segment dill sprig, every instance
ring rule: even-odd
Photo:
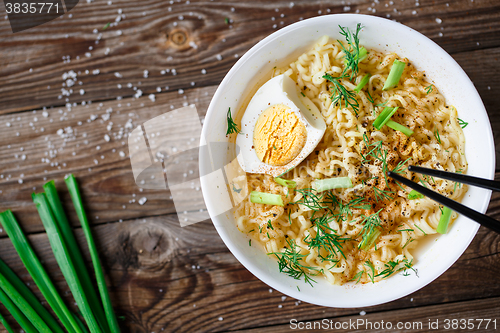
[[[458,122],[459,126],[463,129],[468,125],[468,122],[466,122],[463,120],[459,118],[458,117]]]
[[[433,86],[432,84],[428,86],[425,88],[427,94],[431,93],[433,90]]]
[[[362,276],[365,273],[364,269],[363,271],[359,271],[350,281],[356,281],[356,284],[359,283],[360,280]]]
[[[359,235],[360,235],[362,239],[360,243],[359,242],[360,246],[363,244],[367,244],[368,242],[373,236],[376,232],[376,230],[380,227],[381,223],[380,217],[379,214],[382,209],[380,209],[380,210],[368,216],[362,215],[363,220],[362,218],[361,224],[363,224],[362,230],[361,231]]]
[[[285,246],[284,252],[272,252],[267,254],[269,255],[271,254],[277,257],[280,272],[283,272],[295,279],[299,280],[304,276],[304,281],[312,286],[312,282],[317,282],[311,278],[305,270],[309,270],[318,271],[318,269],[316,268],[303,265],[301,262],[306,255],[300,253],[300,247],[298,251],[297,250],[298,246],[296,244],[294,240],[287,239],[286,241],[288,246]]]
[[[322,201],[324,194],[318,195],[317,193],[313,192],[311,188],[306,188],[304,189],[298,189],[295,191],[301,194],[302,194],[302,198],[297,201],[292,203],[293,204],[299,204],[304,206],[314,211],[316,211],[320,210],[324,208]]]
[[[310,235],[308,235],[304,241],[308,244],[309,248],[317,248],[318,252],[323,248],[330,254],[325,258],[320,256],[323,260],[330,260],[334,258],[334,254],[339,254],[346,258],[342,250],[343,250],[342,244],[347,240],[350,240],[350,238],[343,238],[336,234],[336,231],[329,226],[329,224],[333,219],[333,217],[326,214],[320,217],[310,219],[314,226],[313,227],[316,231],[316,236],[308,240]]]
[[[359,103],[356,98],[356,93],[353,91],[347,89],[340,81],[348,76],[344,74],[338,77],[334,77],[327,73],[325,73],[322,77],[332,83],[334,91],[330,97],[334,106],[338,103],[341,108],[343,99],[345,107],[351,106],[354,111],[356,115],[358,115],[359,107]]]
[[[344,58],[345,60],[345,66],[343,74],[344,74],[349,70],[351,71],[350,78],[351,80],[357,76],[359,70],[358,66],[360,59],[359,33],[362,28],[361,24],[358,22],[354,35],[348,27],[343,27],[339,25],[340,30],[340,34],[344,36],[348,45],[348,49],[344,46],[342,42],[338,41],[345,54]]]
[[[382,276],[380,277],[385,278],[386,278],[394,274],[395,273],[402,271],[406,272],[409,269],[413,270],[416,274],[417,273],[415,269],[411,266],[413,266],[413,260],[409,260],[406,258],[400,261],[399,260],[393,261],[392,260],[385,264],[384,265],[385,269],[375,276],[376,277]]]
[[[382,167],[382,171],[387,186],[388,184],[387,173],[388,169],[387,162],[387,158],[388,150],[383,148],[382,144],[384,143],[381,140],[370,143],[368,137],[365,132],[363,135],[363,140],[367,149],[371,149],[364,155],[361,151],[362,163],[369,161],[369,156],[376,160],[380,160]]]
[[[374,186],[373,188],[376,201],[382,201],[385,199],[391,200],[394,198],[390,195],[392,194],[396,193],[395,192],[387,190],[381,190],[378,188]]]
[[[231,111],[230,106],[227,113],[227,124],[228,128],[227,129],[226,135],[229,135],[233,133],[237,133],[237,134],[241,132],[237,125],[234,121],[231,114]]]
[[[366,262],[365,260],[364,266],[366,266],[371,270],[367,271],[367,275],[370,279],[372,283],[374,283],[375,271],[375,269],[373,263],[368,260]],[[370,276],[370,272],[371,271],[372,274]]]
[[[434,135],[439,144],[441,144],[441,140],[439,132],[437,128],[436,128],[434,132]]]
[[[400,161],[392,171],[394,173],[401,174],[408,169],[406,168],[408,167],[403,168],[404,164],[405,164],[412,158],[410,157],[403,161]]]

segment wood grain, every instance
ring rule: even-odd
[[[89,101],[98,101],[133,96],[135,91],[127,87],[127,83],[140,88],[145,94],[154,93],[158,87],[174,90],[191,88],[192,81],[199,87],[218,84],[235,61],[257,42],[278,29],[304,18],[336,13],[357,12],[396,19],[433,39],[451,54],[500,46],[500,41],[497,37],[500,31],[500,5],[496,0],[470,1],[421,1],[418,6],[413,1],[394,1],[394,5],[357,0],[348,5],[322,1],[295,1],[292,8],[289,1],[216,2],[206,1],[175,2],[166,6],[162,0],[138,1],[124,0],[108,5],[104,2],[80,3],[70,14],[34,29],[12,35],[7,20],[0,21],[0,63],[8,65],[0,66],[0,113],[5,113]],[[79,74],[71,96],[60,96],[63,83],[62,75],[71,70]],[[103,30],[107,22],[114,22],[120,15],[120,23]],[[178,75],[160,73],[165,69],[175,69]],[[144,77],[144,70],[148,70],[148,78]],[[487,69],[491,62],[481,65]],[[84,89],[85,93],[80,96],[79,89]],[[95,76],[93,70],[100,70]]]
[[[172,214],[161,217],[143,218],[96,226],[92,229],[108,275],[110,288],[117,315],[124,316],[124,331],[137,332],[165,331],[170,332],[215,332],[281,325],[285,327],[291,318],[303,321],[330,318],[343,321],[365,310],[371,320],[389,319],[386,311],[391,311],[390,320],[416,320],[420,318],[445,318],[447,314],[455,313],[454,318],[468,317],[460,312],[476,302],[471,296],[485,298],[484,307],[473,307],[475,312],[490,308],[492,299],[497,309],[500,296],[500,286],[497,278],[500,273],[500,257],[499,253],[500,235],[482,228],[462,257],[444,274],[425,288],[399,300],[378,306],[352,309],[338,309],[321,307],[299,302],[270,288],[258,280],[229,253],[210,222],[204,222],[182,228]],[[51,252],[46,234],[40,233],[29,238],[67,302],[71,303],[67,287]],[[30,279],[15,253],[9,239],[3,238],[0,242],[1,258],[32,286]],[[498,316],[490,311],[473,313],[475,318]],[[83,232],[78,228],[76,234],[81,247],[85,249]],[[439,311],[426,311],[436,305]],[[425,310],[415,314],[416,307]],[[85,251],[86,260],[91,260]]]
[[[130,98],[122,101],[111,101],[75,106],[70,111],[56,108],[47,110],[45,116],[39,111],[0,116],[0,124],[12,124],[0,133],[0,211],[11,209],[22,223],[26,232],[39,232],[44,229],[31,199],[31,192],[42,191],[42,185],[53,178],[60,189],[65,189],[63,178],[67,173],[74,173],[82,185],[86,206],[92,223],[105,223],[145,216],[161,215],[175,212],[169,190],[153,190],[143,189],[135,183],[129,158],[128,141],[127,135],[137,126],[148,120],[189,103],[195,103],[202,120],[204,116],[209,102],[216,88],[211,87],[191,89],[182,94],[175,92],[159,94],[155,101]],[[66,191],[62,191],[62,198],[67,207],[71,207],[71,201]],[[147,197],[147,202],[143,205],[138,204],[139,198]],[[190,131],[185,131],[186,142],[190,137]],[[73,208],[66,210],[74,217]],[[109,142],[105,140],[105,135],[109,136]],[[0,236],[5,236],[2,230]]]
[[[289,331],[289,320],[316,321],[326,318],[338,321],[363,318],[373,321],[417,321],[497,317],[500,304],[500,235],[482,228],[461,258],[438,279],[419,291],[391,303],[360,309],[333,309],[303,303],[272,290],[246,270],[228,251],[209,221],[181,228],[177,220],[169,191],[142,190],[135,184],[128,159],[127,136],[131,129],[149,119],[189,103],[195,103],[202,118],[219,83],[232,65],[252,46],[267,35],[302,18],[335,13],[356,12],[394,19],[423,33],[448,51],[472,79],[486,106],[492,125],[499,162],[500,132],[500,108],[496,98],[500,87],[500,19],[500,3],[495,0],[465,0],[377,1],[351,0],[349,4],[337,1],[284,1],[148,1],[81,2],[70,14],[28,31],[12,34],[7,20],[0,19],[0,210],[12,208],[67,303],[74,304],[58,268],[30,197],[31,191],[39,191],[46,180],[55,179],[71,221],[77,221],[62,181],[64,175],[71,172],[78,177],[109,282],[112,298],[124,332],[162,332]],[[5,234],[0,230],[0,256],[39,294]],[[60,98],[64,72],[75,71],[73,93]],[[494,193],[488,209],[488,215],[500,220],[500,194]],[[75,227],[79,242],[83,244],[81,228]],[[120,21],[106,29],[105,25],[119,17]],[[137,202],[142,196],[148,199],[143,206]],[[498,167],[495,179],[500,180]]]

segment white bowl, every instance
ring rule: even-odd
[[[201,135],[209,142],[226,142],[226,113],[229,107],[237,111],[257,88],[256,84],[268,78],[273,67],[285,64],[311,47],[317,39],[326,34],[333,38],[344,39],[338,33],[340,25],[354,29],[358,22],[365,26],[359,36],[363,46],[381,51],[394,52],[403,57],[407,57],[418,69],[426,72],[427,77],[445,97],[448,103],[456,107],[460,117],[469,123],[464,132],[466,139],[466,155],[469,165],[468,174],[493,180],[495,165],[495,154],[493,137],[488,117],[480,97],[470,79],[452,57],[430,39],[408,27],[392,21],[372,16],[349,14],[341,14],[316,17],[298,22],[275,32],[250,49],[230,70],[218,88],[209,106]],[[209,213],[220,236],[233,254],[250,272],[274,289],[297,299],[318,305],[343,308],[371,306],[395,300],[414,292],[436,279],[452,265],[467,248],[479,228],[478,224],[462,216],[457,219],[447,234],[426,241],[415,251],[416,263],[414,267],[418,272],[418,277],[413,273],[409,276],[397,275],[373,284],[348,284],[341,286],[333,286],[321,278],[312,288],[302,280],[296,280],[278,271],[277,261],[267,255],[260,249],[248,245],[248,237],[237,229],[231,212],[217,215],[217,190],[202,179],[202,189]],[[488,207],[491,191],[470,186],[463,203],[467,206],[484,213]],[[200,158],[200,170],[210,163],[207,158]],[[230,161],[234,156],[221,156],[216,157]]]

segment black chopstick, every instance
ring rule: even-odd
[[[475,177],[457,173],[449,172],[410,165],[407,170],[414,172],[449,180],[467,184],[497,191],[500,191],[500,182],[492,180]]]
[[[490,229],[500,233],[500,223],[494,219],[484,214],[478,212],[457,202],[429,189],[422,186],[404,177],[393,172],[388,171],[387,174],[388,176],[405,185],[441,204],[465,216]]]

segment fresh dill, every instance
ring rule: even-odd
[[[251,246],[251,238],[249,241],[249,246]]]
[[[409,261],[408,260],[407,258],[402,259],[404,260],[398,261],[400,260],[392,261],[392,260],[385,264],[384,265],[385,269],[375,276],[376,277],[382,276],[380,277],[385,278],[386,278],[398,272],[403,271],[405,272],[410,269],[414,271],[416,274],[416,270],[412,268],[413,262],[413,260]]]
[[[229,18],[227,17],[224,19],[225,23],[225,24],[229,24],[230,22]]]
[[[388,167],[387,162],[387,158],[388,150],[383,148],[382,144],[384,143],[381,140],[370,143],[368,137],[366,133],[363,134],[363,141],[368,152],[364,154],[361,151],[362,163],[369,161],[370,156],[372,159],[377,160],[381,163],[382,171],[387,186],[388,184],[387,175]]]
[[[415,240],[415,238],[414,240],[411,236],[403,246],[402,249],[404,249],[407,245]]]
[[[377,233],[377,231],[381,224],[381,222],[379,214],[382,209],[380,209],[380,210],[368,216],[362,215],[362,219],[361,223],[363,226],[361,231],[359,235],[360,235],[362,239],[360,243],[360,247],[365,244],[367,244],[370,239]]]
[[[330,227],[329,224],[332,220],[334,216],[329,216],[325,214],[325,215],[316,218],[312,218],[311,221],[316,232],[316,235],[309,240],[310,235],[307,236],[304,241],[308,244],[309,248],[317,248],[319,253],[322,247],[329,253],[326,258],[319,256],[324,260],[331,260],[334,258],[333,254],[341,254],[345,258],[346,258],[342,250],[343,250],[342,243],[343,243],[350,238],[342,238],[338,235],[337,235],[335,230]]]
[[[406,231],[411,232],[415,231],[412,229],[401,229],[397,230],[397,232],[401,232]]]
[[[441,140],[440,135],[438,130],[437,128],[434,132],[434,135],[439,144],[441,144]]]
[[[317,282],[310,277],[306,271],[307,270],[311,270],[316,271],[319,269],[303,265],[301,262],[306,255],[300,253],[300,247],[298,247],[293,239],[291,240],[287,239],[286,241],[288,246],[286,246],[283,252],[276,252],[268,253],[268,255],[273,255],[277,257],[280,272],[283,272],[295,279],[299,280],[304,276],[304,281],[312,286],[312,282]]]
[[[323,209],[324,207],[321,202],[323,198],[324,194],[319,195],[313,192],[311,188],[306,188],[304,189],[298,189],[295,191],[301,194],[302,194],[302,198],[297,201],[292,203],[293,204],[299,204],[304,206],[314,211],[317,211]]]
[[[358,65],[361,58],[359,42],[359,33],[362,28],[361,24],[358,22],[354,35],[348,27],[343,27],[339,25],[340,30],[340,34],[344,36],[348,45],[348,48],[344,47],[343,43],[338,41],[342,48],[344,52],[345,65],[344,72],[345,73],[349,70],[351,71],[350,78],[351,80],[357,76],[359,70]]]
[[[109,21],[102,29],[102,30],[106,30],[108,27],[109,29],[109,27],[111,23]]]
[[[268,220],[267,225],[267,227],[271,229],[271,230],[275,230],[274,229],[272,225],[271,220]]]
[[[458,122],[459,126],[463,129],[468,125],[468,122],[466,122],[463,120],[459,118],[458,117]]]
[[[368,90],[367,91],[367,97],[369,101],[373,104],[374,103],[374,99],[373,98],[370,94]]]
[[[393,173],[402,174],[402,172],[406,171],[407,169],[407,167],[403,168],[404,164],[408,162],[411,158],[412,157],[410,157],[403,161],[400,161],[392,171]]]
[[[367,271],[367,275],[370,279],[372,283],[374,283],[375,271],[375,269],[373,263],[368,260],[366,262],[365,260],[364,266],[366,266],[371,270],[369,271]],[[370,276],[370,271],[371,271],[371,275]]]
[[[415,223],[414,226],[420,230],[425,236],[428,234],[417,225]]]
[[[374,186],[373,188],[375,196],[376,202],[385,200],[384,199],[391,200],[394,198],[390,195],[395,193],[393,191],[385,190],[381,190],[378,188]]]
[[[427,94],[431,93],[433,90],[433,86],[432,84],[428,86],[425,88]]]
[[[226,135],[229,135],[233,133],[239,133],[241,132],[237,125],[234,121],[231,114],[231,111],[230,106],[227,113],[227,126],[228,126],[227,130]]]
[[[379,107],[385,107],[387,105],[388,101],[385,101],[387,102],[377,104],[374,106]]]
[[[360,280],[363,274],[364,272],[365,274],[365,271],[361,271],[357,273],[350,281],[356,281],[356,284],[359,283]]]
[[[306,96],[302,91],[301,94],[303,97],[307,97]]]
[[[339,77],[334,77],[327,73],[325,73],[322,77],[332,83],[334,91],[330,97],[334,106],[338,103],[341,108],[342,106],[342,100],[344,100],[344,106],[346,107],[351,106],[357,116],[359,109],[359,104],[356,98],[355,92],[347,89],[341,82],[342,78],[343,79],[348,77],[344,74]]]
[[[269,232],[267,232],[267,236],[269,240],[271,238],[269,234]]]

